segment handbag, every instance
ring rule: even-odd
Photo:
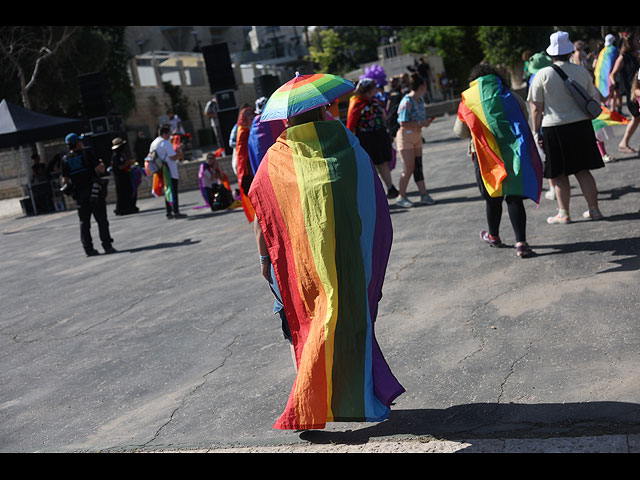
[[[601,114],[602,110],[600,103],[593,99],[584,89],[580,84],[573,79],[567,76],[565,72],[561,68],[554,64],[552,66],[555,71],[560,75],[572,96],[581,109],[583,111],[588,115],[589,119],[595,119]]]

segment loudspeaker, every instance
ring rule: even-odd
[[[107,75],[102,72],[97,72],[77,76],[77,80],[86,117],[90,118],[106,116],[112,112],[113,108],[110,86]]]
[[[209,81],[211,92],[214,93],[224,90],[233,90],[237,89],[234,72],[232,66],[227,43],[220,43],[202,47],[202,52]]]
[[[234,126],[237,122],[239,113],[239,109],[237,108],[219,112],[218,113],[218,121],[221,134],[222,138],[220,139],[220,143],[224,145],[226,154],[230,156],[233,152],[233,149],[229,145],[229,140],[230,134]]]
[[[269,98],[274,91],[280,86],[280,81],[278,77],[274,75],[267,74],[254,77],[254,83],[256,95],[256,98],[264,97]]]

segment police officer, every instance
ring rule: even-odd
[[[116,252],[112,245],[113,240],[110,235],[106,209],[106,179],[100,178],[105,172],[105,167],[101,159],[97,160],[91,150],[84,148],[82,138],[71,132],[65,139],[70,151],[63,158],[61,163],[63,191],[73,196],[77,204],[80,223],[81,242],[87,256],[94,256],[100,253],[94,249],[90,231],[91,225],[91,215],[93,215],[98,225],[99,234],[105,253],[108,254]]]

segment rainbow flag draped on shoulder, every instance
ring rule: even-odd
[[[605,98],[609,95],[610,91],[609,75],[613,67],[618,55],[618,51],[617,47],[613,45],[608,46],[603,48],[598,55],[594,72],[594,84]]]
[[[164,197],[167,202],[172,205],[175,203],[174,190],[170,170],[166,163],[163,162],[162,169],[153,174],[152,187],[152,193],[155,197],[160,198]]]
[[[527,197],[539,203],[542,186],[542,163],[524,112],[514,95],[510,90],[503,86],[499,78],[494,75],[486,75],[471,82],[470,87],[462,93],[462,99],[458,111],[458,117],[470,128],[484,185],[492,197],[515,195]]]
[[[263,158],[251,187],[249,195],[266,242],[292,335],[298,372],[284,411],[273,427],[280,429],[323,429],[326,422],[351,421],[382,421],[389,415],[391,402],[404,391],[392,373],[376,341],[374,327],[392,241],[392,228],[386,195],[369,157],[360,146],[356,137],[339,121],[319,121],[288,128],[278,139]]]

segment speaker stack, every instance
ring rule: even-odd
[[[233,128],[237,121],[239,110],[237,103],[235,91],[237,90],[237,86],[229,52],[227,43],[219,43],[202,47],[202,52],[212,95],[215,96],[218,108],[218,123],[220,131],[220,142],[224,145],[227,155],[232,154],[232,150],[228,143],[228,139]]]
[[[78,75],[77,79],[84,112],[90,124],[90,132],[84,132],[87,139],[87,146],[92,148],[98,158],[102,158],[106,166],[110,165],[112,152],[111,147],[113,138],[119,136],[126,139],[122,118],[115,110],[113,105],[109,80],[105,73],[101,72]]]
[[[270,74],[267,74],[254,77],[254,83],[256,95],[256,98],[264,97],[269,98],[277,89],[280,85],[280,81],[278,77]]]

